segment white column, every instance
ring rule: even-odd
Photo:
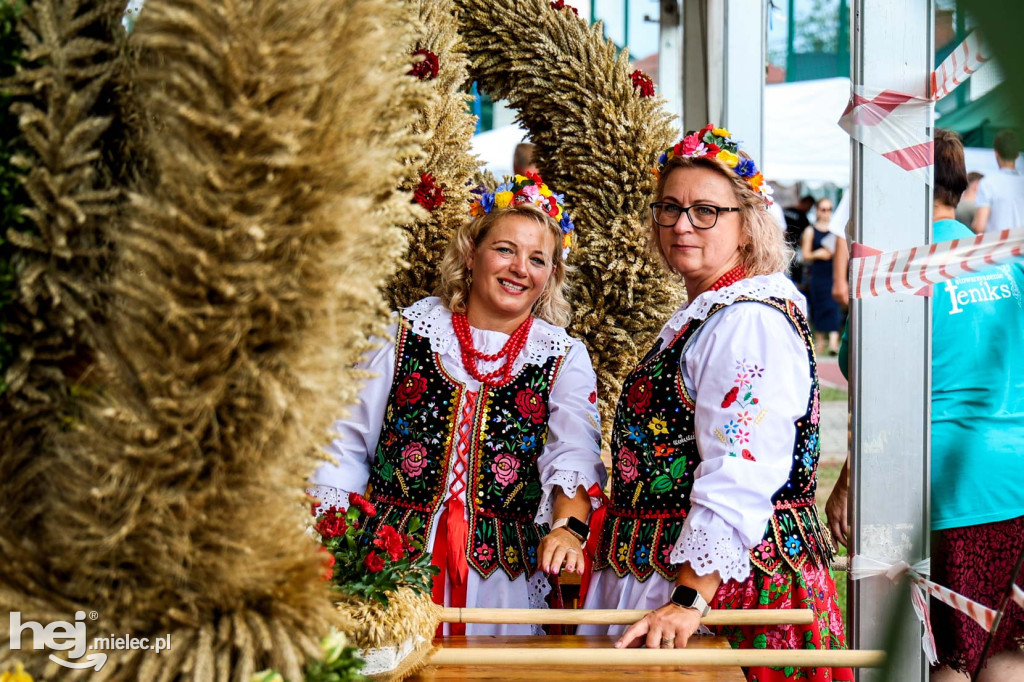
[[[930,405],[930,299],[921,296],[891,295],[851,302],[851,348],[852,464],[851,508],[854,524],[851,553],[889,561],[903,560],[911,564],[928,555],[928,517]],[[933,0],[856,0],[852,3],[853,85],[878,90],[889,88],[924,97],[933,60]],[[924,244],[930,240],[932,199],[930,189],[924,182],[858,143],[853,143],[852,210],[855,241],[886,251]],[[904,682],[925,682],[929,673],[921,652],[922,629],[911,611],[906,583],[897,587],[882,577],[853,582],[849,600],[851,645],[859,649],[887,648],[894,666],[886,678],[881,670],[861,670],[857,676],[862,682],[889,679]],[[931,125],[928,115],[921,115],[922,129]],[[904,619],[894,621],[901,608]]]
[[[752,155],[759,166],[763,161],[764,82],[767,36],[767,3],[748,0],[683,0],[683,130],[698,129],[709,122],[728,129],[741,140],[743,149]]]
[[[680,0],[662,0],[660,4],[659,23],[658,83],[660,95],[665,98],[668,111],[680,119],[676,123],[681,127],[683,108],[683,35]]]

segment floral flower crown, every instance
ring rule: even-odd
[[[660,178],[661,171],[672,157],[700,158],[707,157],[714,158],[722,162],[748,183],[754,191],[760,194],[767,206],[772,204],[772,189],[751,159],[742,154],[737,141],[733,139],[731,133],[723,128],[716,128],[710,123],[701,130],[688,132],[681,141],[661,154],[658,160],[658,167],[654,169],[654,174]]]
[[[470,191],[477,196],[471,200],[470,215],[475,218],[488,214],[495,210],[502,210],[511,205],[529,203],[538,207],[557,222],[563,234],[562,251],[563,259],[567,258],[573,244],[575,226],[569,215],[564,209],[564,194],[553,192],[536,173],[528,172],[524,175],[516,175],[512,178],[506,177],[491,193],[482,185]]]

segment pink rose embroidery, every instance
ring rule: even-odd
[[[413,477],[419,476],[427,466],[427,452],[424,446],[419,443],[411,443],[404,448],[402,454],[401,469],[407,475]]]
[[[502,453],[497,456],[491,466],[491,470],[495,475],[497,481],[503,488],[515,482],[518,478],[518,470],[520,463],[518,459],[512,455],[507,453]]]
[[[638,469],[637,471],[638,460],[635,454],[624,446],[620,451],[616,460],[616,466],[622,479],[626,483],[630,483],[638,477]]]

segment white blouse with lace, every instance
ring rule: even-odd
[[[551,524],[555,486],[574,496],[579,486],[589,489],[595,483],[603,487],[607,475],[600,458],[600,430],[596,394],[596,377],[585,346],[562,329],[538,319],[533,322],[525,348],[512,364],[515,375],[528,363],[541,365],[551,357],[566,356],[549,394],[548,439],[538,461],[542,493],[535,522]],[[338,464],[323,464],[311,479],[310,493],[325,505],[348,506],[348,493],[365,491],[394,376],[394,340],[384,342],[359,365],[373,374],[359,394],[359,402],[350,408],[348,415],[334,424],[337,436],[327,448]],[[451,314],[436,296],[423,299],[400,312],[415,333],[428,339],[446,371],[473,393],[482,387],[463,367],[460,348],[451,321]],[[539,571],[529,582],[524,575],[512,581],[500,569],[485,580],[471,568],[467,582],[467,607],[543,608],[548,588],[546,576]],[[493,354],[500,350],[510,336],[500,332],[471,328],[474,345],[484,353]],[[530,634],[536,629],[529,626],[468,624],[466,634]],[[481,362],[478,366],[483,373],[498,367],[500,363]],[[433,546],[441,504],[426,547]],[[397,322],[389,327],[389,337],[393,340]],[[452,466],[446,491],[455,474]],[[465,487],[459,497],[465,502]],[[462,403],[455,412],[462,415]]]
[[[755,302],[733,303],[741,296],[762,300],[773,297],[791,300],[806,313],[806,299],[782,273],[743,279],[719,290],[706,292],[680,308],[668,321],[659,336],[667,343],[690,319],[705,319],[714,304],[731,304],[704,323],[690,342],[680,362],[685,387],[695,401],[694,432],[701,457],[691,493],[691,509],[670,557],[674,563],[688,563],[699,576],[717,571],[723,581],[747,579],[750,571],[749,551],[760,542],[773,511],[772,496],[788,480],[796,434],[795,421],[805,415],[811,384],[805,345],[785,316],[777,310]],[[595,572],[586,603],[587,608],[655,609],[668,602],[673,583],[655,574],[642,584],[630,574],[619,579],[611,569]],[[727,403],[722,398],[741,382],[752,387],[757,409]],[[620,634],[626,626],[584,628],[581,633]]]

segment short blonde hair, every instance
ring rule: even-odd
[[[672,156],[661,171],[655,192],[655,201],[661,201],[669,175],[678,169],[707,168],[716,172],[728,180],[741,211],[741,230],[748,242],[740,247],[741,262],[748,277],[786,271],[794,255],[793,249],[786,243],[782,229],[768,210],[761,194],[755,191],[747,181],[718,159],[706,157],[690,157]],[[654,222],[652,217],[650,223],[649,244],[653,253],[669,271],[677,274],[668,262],[660,246],[659,230],[663,229]],[[680,220],[688,219],[681,214]],[[741,152],[742,157],[749,158]]]
[[[536,317],[559,327],[566,327],[571,320],[571,308],[566,298],[568,286],[566,280],[570,269],[562,255],[563,233],[557,222],[533,203],[513,204],[504,209],[496,210],[463,223],[452,237],[446,249],[440,268],[441,281],[434,292],[451,312],[466,312],[471,280],[466,265],[474,250],[486,237],[492,227],[505,217],[516,215],[528,218],[547,228],[554,241],[552,257],[552,272],[541,295],[535,305],[533,313]]]

